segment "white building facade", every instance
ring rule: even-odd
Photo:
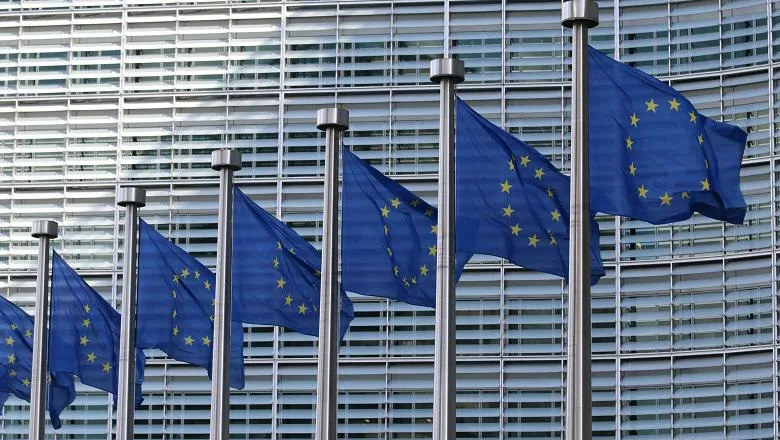
[[[236,181],[246,193],[318,246],[321,238],[324,138],[314,125],[316,109],[339,104],[350,111],[351,124],[345,140],[361,157],[435,203],[439,89],[428,80],[429,60],[447,54],[464,59],[468,74],[458,93],[478,111],[546,154],[558,167],[569,170],[569,39],[560,25],[560,2],[511,0],[242,1],[110,0],[7,0],[0,5],[0,293],[31,312],[34,301],[36,246],[28,231],[33,219],[58,220],[61,236],[52,245],[100,292],[120,309],[123,210],[114,204],[117,187],[130,184],[145,187],[148,200],[140,215],[206,264],[215,265],[218,174],[210,168],[210,151],[224,146],[242,150],[244,163]],[[598,217],[607,274],[593,290],[593,395],[594,439],[778,439],[778,270],[780,120],[780,4],[772,0],[600,0],[600,25],[591,32],[594,47],[667,81],[687,96],[703,114],[741,126],[749,133],[741,177],[748,210],[744,225],[727,225],[698,216],[664,227],[608,216]],[[562,439],[564,430],[566,297],[562,279],[520,268],[491,257],[476,257],[458,284],[458,439]],[[348,439],[415,439],[431,437],[434,320],[433,310],[354,295],[356,317],[341,349],[339,432]],[[231,393],[231,439],[310,439],[313,432],[316,347],[314,339],[274,327],[245,328],[246,389]],[[209,382],[205,372],[149,352],[143,408],[137,411],[135,439],[208,439]],[[62,430],[47,429],[51,439],[107,439],[113,426],[109,396],[82,386],[76,404],[64,413]],[[28,405],[12,397],[0,422],[0,440],[27,438]]]

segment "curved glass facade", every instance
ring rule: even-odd
[[[245,162],[236,179],[246,193],[318,246],[321,236],[323,136],[315,127],[315,110],[338,103],[351,111],[351,127],[345,139],[364,159],[435,203],[439,90],[428,79],[429,60],[448,53],[465,60],[468,75],[459,95],[487,117],[540,150],[565,171],[569,167],[570,40],[560,25],[560,2],[515,0],[445,1],[409,0],[343,1],[8,0],[0,5],[0,291],[31,312],[33,303],[36,245],[27,231],[33,219],[52,218],[62,225],[54,248],[120,309],[123,209],[115,207],[115,190],[126,183],[146,187],[148,200],[140,215],[209,266],[215,263],[218,174],[210,169],[210,150],[224,146],[242,150]],[[697,215],[688,221],[662,226],[606,216],[599,218],[607,274],[593,290],[593,395],[594,439],[778,439],[778,231],[780,136],[780,4],[772,0],[600,0],[600,25],[591,32],[594,47],[659,77],[685,93],[703,114],[738,125],[750,133],[741,176],[749,211],[744,225],[726,225]],[[475,257],[458,286],[458,438],[563,438],[565,390],[566,294],[561,279],[511,266],[491,257]],[[355,295],[356,318],[341,350],[339,432],[349,439],[415,439],[431,437],[434,320],[432,310]],[[310,439],[313,431],[316,350],[313,338],[274,327],[246,327],[247,389],[231,393],[231,439]],[[135,439],[207,439],[210,384],[204,371],[150,353],[143,409],[137,411]],[[106,394],[83,386],[75,405],[63,414],[64,426],[52,439],[106,439],[112,426],[110,401]],[[0,440],[26,438],[28,406],[12,397],[0,422]]]

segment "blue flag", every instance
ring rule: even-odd
[[[484,118],[458,98],[456,112],[456,181],[458,248],[465,252],[484,254],[505,258],[517,265],[568,278],[569,219],[569,201],[570,179],[561,173],[540,153]],[[600,257],[598,223],[591,218],[591,280],[593,284],[605,274]]]
[[[7,299],[0,297],[0,407],[9,393],[21,399],[30,402],[32,372],[33,334],[34,326],[33,319],[25,312]]]
[[[205,368],[211,374],[213,322],[215,285],[215,274],[189,254],[169,241],[144,221],[140,219],[137,336],[138,347],[160,349],[174,359]],[[244,388],[243,329],[240,322],[233,321],[231,331],[230,383],[232,387],[240,389]]]
[[[614,60],[589,46],[588,51],[589,80],[591,209],[595,211],[626,216],[654,224],[661,224],[688,219],[695,211],[712,218],[738,224],[744,220],[746,205],[739,186],[739,171],[747,137],[746,133],[738,127],[714,121],[700,114],[682,94],[651,76]]]
[[[245,323],[281,326],[303,334],[317,336],[319,331],[320,275],[321,253],[290,228],[260,207],[236,187],[234,187],[233,270],[233,306],[234,319]],[[342,289],[340,300],[340,326],[342,339],[354,315],[352,303]]]
[[[436,265],[437,253],[437,210],[393,180],[385,176],[344,147],[342,228],[342,278],[345,289],[361,294],[391,298],[407,303],[435,308]],[[462,274],[463,268],[471,255],[461,253],[456,255],[456,280]],[[468,234],[472,232],[459,229],[457,234]]]
[[[52,379],[49,389],[55,391],[49,400],[49,410],[53,425],[59,425],[60,412],[75,399],[74,376],[78,376],[82,383],[112,393],[116,396],[118,383],[118,364],[120,340],[120,315],[65,262],[57,253],[53,251],[50,334],[49,367]],[[136,354],[137,369],[136,374],[136,405],[140,404],[142,399],[140,386],[143,380],[143,369],[145,362],[145,357],[139,348]]]

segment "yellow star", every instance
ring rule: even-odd
[[[531,162],[529,155],[525,155],[520,157],[521,163],[522,166],[525,167]]]
[[[515,160],[512,159],[508,160],[508,164],[510,172],[515,170],[515,166],[514,161]]]
[[[400,271],[399,267],[397,265],[393,267],[393,271],[395,276],[399,276],[398,275]]]
[[[392,199],[391,202],[392,206],[397,209],[400,205],[401,203],[400,199],[396,197],[397,198]]]
[[[271,261],[273,261],[273,266],[274,268],[278,268],[279,266],[279,262],[278,258],[275,258]]]
[[[18,327],[15,323],[11,323],[10,326],[10,327],[12,330],[16,330]]]
[[[16,359],[16,358],[15,354],[11,354],[7,356],[7,357],[9,364],[14,364]]]
[[[425,210],[424,215],[428,217],[432,217],[434,212],[433,209],[432,209],[429,208]]]
[[[207,279],[204,283],[204,287],[208,290],[210,290],[211,286],[210,282]]]
[[[640,119],[637,117],[635,113],[633,114],[632,114],[630,118],[631,120],[631,124],[633,127],[637,127]]]
[[[187,268],[183,268],[181,272],[181,276],[182,278],[186,278],[188,277],[190,273]]]
[[[172,318],[174,318],[174,320],[177,316],[177,310],[174,309],[172,313]]]
[[[80,344],[86,346],[89,341],[90,340],[86,337],[88,336],[81,336],[80,339]]]
[[[693,111],[692,111],[687,114],[689,114],[689,118],[690,122],[695,123],[697,120],[697,116],[695,112]]]
[[[283,289],[286,283],[286,281],[282,278],[284,277],[280,277],[280,279],[276,280],[277,286],[278,288]]]
[[[90,352],[87,356],[87,360],[91,363],[93,363],[95,362],[97,358],[94,352]]]
[[[26,329],[24,334],[26,338],[27,336],[28,338],[32,336],[32,331],[30,329]]]
[[[435,256],[437,253],[437,249],[435,245],[428,248],[429,252],[429,256]]]
[[[552,199],[554,197],[554,193],[552,189],[548,187],[546,190],[547,196]]]
[[[676,97],[669,101],[668,102],[670,105],[670,110],[672,110],[679,111],[679,107],[680,103],[676,100]]]
[[[102,364],[102,370],[104,373],[108,373],[111,371],[112,367],[113,366],[109,363],[107,362]]]
[[[410,285],[409,280],[408,282],[405,276],[402,280],[403,283],[405,287],[410,287]]]
[[[700,181],[702,188],[700,188],[704,191],[709,191],[710,189],[710,184],[707,178],[704,179],[706,180]]]
[[[12,336],[8,336],[5,341],[7,346],[13,346],[13,345],[15,342],[14,338]]]
[[[389,247],[387,247],[386,250],[389,256],[392,256],[393,254],[392,249]]]
[[[702,134],[701,134],[697,136],[698,141],[700,145],[704,143],[704,139]]]
[[[438,230],[439,230],[437,225],[431,225],[431,233],[434,234],[438,234]]]
[[[306,305],[304,304],[302,304],[298,306],[298,313],[303,315],[306,313],[307,309]]]
[[[661,206],[666,205],[670,206],[673,199],[673,197],[668,195],[669,194],[665,192],[663,196],[659,197],[659,198],[661,201]]]
[[[630,150],[634,149],[633,148],[634,142],[633,140],[630,136],[626,138],[626,148]]]
[[[84,305],[84,307],[83,307],[85,311],[85,313],[90,313],[91,309],[89,305],[87,304],[88,305]]]
[[[211,341],[209,337],[207,336],[205,336],[201,338],[202,340],[202,344],[208,346],[209,346]]]
[[[175,290],[172,290],[171,293],[172,293],[172,297],[175,298],[177,297],[177,294]]]
[[[519,236],[520,231],[522,231],[522,229],[519,225],[519,223],[511,226],[510,225],[511,231],[511,233],[516,236]]]
[[[536,234],[534,234],[529,237],[529,246],[536,247],[539,241]]]
[[[512,186],[513,185],[509,184],[508,180],[505,180],[504,182],[500,184],[501,186],[501,192],[511,193],[510,192],[510,190]]]
[[[629,165],[629,169],[630,175],[635,176],[637,169],[634,164],[633,162]]]
[[[550,235],[550,244],[554,246],[557,245],[557,241],[555,237],[551,234]]]
[[[178,327],[179,326],[177,326],[172,329],[173,336],[178,336],[178,335],[180,331]]]
[[[426,265],[422,265],[420,268],[420,272],[421,276],[427,276],[429,271],[429,270]]]
[[[390,211],[385,205],[380,209],[382,217],[388,217],[390,212]]]
[[[689,193],[687,192],[682,192],[681,196],[682,196],[683,199],[689,199],[690,197]]]
[[[173,282],[175,283],[179,283],[179,278],[177,274],[174,274],[173,277]]]
[[[279,241],[277,241],[277,250],[282,250],[282,243]]]
[[[185,345],[193,345],[194,339],[189,335],[184,338]]]
[[[551,212],[552,220],[556,221],[560,221],[561,215],[560,213],[557,209]]]
[[[197,269],[194,273],[194,275],[195,279],[199,279],[200,278],[200,274],[198,270]]]
[[[82,325],[87,328],[90,326],[91,322],[91,320],[87,318],[87,319],[82,320]]]
[[[419,199],[413,199],[409,204],[413,207],[417,207],[419,205],[420,201]]]
[[[639,197],[642,198],[647,198],[647,194],[649,190],[643,185],[642,184],[639,188],[638,186]]]
[[[9,375],[12,377],[16,377],[17,375],[17,374],[16,370],[10,370]]]
[[[537,179],[542,180],[542,179],[544,175],[545,174],[543,169],[541,168],[535,170],[535,176],[533,176]]]
[[[411,280],[411,284],[417,284],[417,280],[416,277],[412,277]]]
[[[30,380],[27,378],[26,378],[22,380],[22,384],[27,387],[31,386],[30,385]]]
[[[390,231],[388,225],[384,225],[384,231],[385,235],[388,235]]]
[[[316,277],[320,278],[321,276],[321,271],[319,270],[315,270],[314,275]]]
[[[286,298],[285,296],[285,304],[286,306],[290,306],[292,304],[293,300],[293,299],[289,293]]]
[[[294,255],[295,253],[295,249],[291,247],[288,251],[292,254]]]
[[[508,217],[510,217],[515,210],[513,208],[512,210],[511,204],[504,208],[503,209],[503,216]]]
[[[647,111],[657,112],[656,111],[657,106],[658,108],[658,104],[655,103],[653,99],[652,98],[649,102],[645,102],[645,103],[647,106]]]

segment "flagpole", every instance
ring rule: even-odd
[[[570,0],[562,3],[562,26],[572,28],[572,119],[570,224],[569,261],[568,335],[566,422],[566,440],[591,440],[592,430],[591,367],[591,308],[590,285],[590,228],[588,142],[588,73],[587,69],[588,29],[598,25],[598,6],[593,0]]]
[[[455,85],[465,79],[464,61],[452,58],[440,58],[430,61],[430,81],[440,83],[440,111],[438,185],[438,218],[436,284],[434,384],[433,421],[433,440],[455,440],[456,428],[456,322],[455,267],[455,153],[454,149],[455,111]]]
[[[229,371],[232,294],[232,270],[233,204],[233,172],[242,169],[241,151],[226,149],[212,151],[212,168],[220,172],[216,281],[212,365],[210,440],[223,440],[229,438]]]
[[[316,421],[315,440],[333,440],[337,438],[337,425],[338,365],[340,301],[340,293],[338,276],[339,262],[339,236],[338,231],[339,193],[339,157],[342,132],[349,128],[349,111],[338,108],[322,108],[317,111],[317,128],[326,132],[326,156],[324,180],[324,202],[320,302],[316,411]]]
[[[138,208],[145,206],[145,190],[137,187],[125,187],[120,189],[117,198],[117,205],[126,208],[125,223],[124,250],[122,296],[122,304],[119,363],[116,440],[133,440],[135,397],[136,355],[137,274],[138,252]]]
[[[45,435],[45,415],[47,388],[46,389],[48,366],[49,312],[49,277],[50,255],[50,241],[58,236],[58,226],[57,222],[45,220],[37,220],[32,223],[31,235],[39,240],[34,328],[33,339],[31,396],[30,409],[29,440],[43,440]]]

